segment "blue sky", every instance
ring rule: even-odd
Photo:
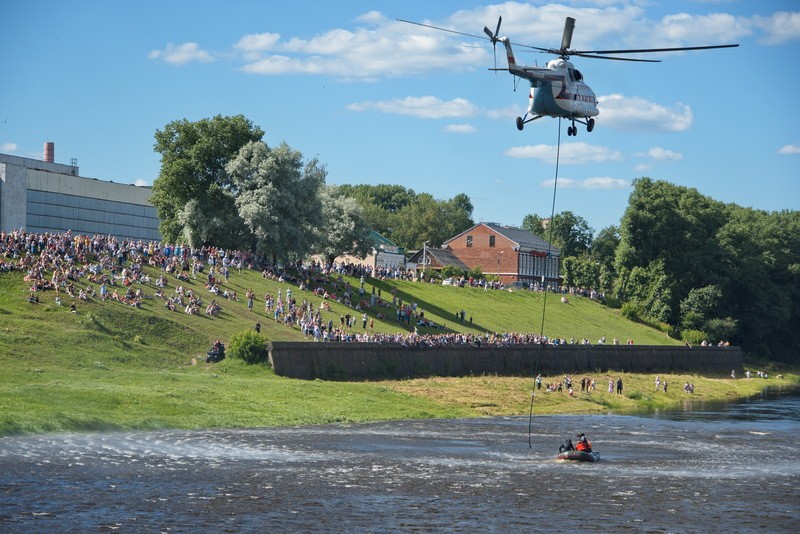
[[[124,183],[152,184],[160,169],[159,155],[153,151],[154,132],[172,120],[243,114],[266,131],[265,141],[273,146],[283,141],[327,166],[329,183],[399,184],[444,199],[464,192],[473,200],[475,220],[519,225],[527,213],[550,216],[559,120],[541,119],[518,131],[513,120],[527,108],[527,85],[521,81],[515,92],[512,75],[487,71],[494,63],[491,44],[396,22],[402,18],[479,34],[503,15],[501,34],[518,43],[558,48],[566,15],[577,19],[572,44],[575,49],[640,48],[740,43],[736,49],[650,55],[663,63],[638,63],[572,58],[600,100],[595,131],[568,138],[563,121],[556,212],[569,210],[585,218],[595,231],[620,222],[635,177],[647,176],[694,188],[715,199],[769,211],[800,208],[800,5],[792,1],[593,1],[480,3],[463,1],[345,2],[295,0],[291,2],[222,1],[30,1],[0,2],[2,77],[0,84],[0,152],[41,159],[43,142],[54,141],[57,163],[77,158],[81,175]],[[517,62],[542,65],[553,56],[517,50]]]

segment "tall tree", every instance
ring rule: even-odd
[[[255,141],[245,145],[226,167],[236,198],[236,205],[240,216],[254,236],[256,249],[271,256],[273,262],[293,260],[304,257],[313,247],[323,221],[322,208],[319,192],[325,180],[326,172],[316,159],[303,163],[302,153],[291,149],[285,142],[273,150],[264,143]]]
[[[601,230],[592,241],[591,250],[591,257],[607,268],[613,269],[614,262],[617,248],[620,242],[619,230],[617,226],[612,225]]]
[[[320,191],[321,195],[323,221],[317,242],[317,251],[326,257],[329,264],[338,256],[348,254],[363,258],[370,252],[371,246],[370,238],[371,234],[371,229],[362,213],[362,209],[355,198],[346,196],[340,188],[333,186],[323,186]]]
[[[265,132],[241,115],[231,117],[217,116],[193,122],[184,119],[170,122],[161,130],[156,130],[154,150],[161,154],[161,170],[153,185],[153,193],[149,201],[156,207],[160,220],[160,233],[169,241],[177,241],[185,237],[186,224],[204,221],[210,216],[226,222],[222,224],[204,224],[199,227],[188,227],[188,236],[202,237],[202,242],[194,244],[213,244],[224,247],[239,248],[244,229],[243,223],[238,218],[232,196],[225,194],[230,191],[231,182],[225,171],[225,164],[236,155],[241,147],[250,142],[260,140]],[[186,206],[190,201],[194,201],[193,206]]]
[[[527,214],[523,219],[521,228],[531,233],[544,239],[548,239],[545,234],[544,221],[538,214]]]
[[[634,190],[631,194],[628,207],[623,215],[620,231],[620,238],[615,265],[618,272],[631,271],[637,267],[649,269],[651,264],[658,262],[664,278],[658,276],[658,283],[665,285],[661,296],[647,301],[656,304],[657,309],[644,311],[652,317],[658,317],[673,323],[680,315],[679,305],[691,289],[717,284],[725,269],[724,254],[716,238],[719,229],[725,224],[728,209],[723,205],[699,194],[696,190],[646,178],[634,180]]]
[[[465,230],[474,224],[471,216],[472,204],[467,195],[461,194],[449,200],[437,200],[431,194],[423,193],[416,196],[414,201],[400,209],[392,219],[393,229],[390,237],[401,246],[412,249],[421,248],[426,241],[433,247],[438,247],[447,239]]]
[[[392,236],[394,216],[398,211],[413,202],[416,198],[416,194],[413,190],[397,185],[380,184],[376,185],[362,184],[354,185],[344,184],[339,187],[343,194],[356,199],[362,207],[364,216],[371,228],[377,232],[388,237]]]
[[[561,250],[561,257],[578,256],[588,252],[592,243],[593,230],[589,227],[588,223],[583,217],[576,215],[570,211],[565,211],[554,215],[550,222],[547,230],[548,236],[542,236],[546,239],[552,234],[552,244],[556,245]]]

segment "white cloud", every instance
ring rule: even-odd
[[[431,119],[466,117],[474,116],[478,112],[478,108],[466,99],[458,98],[448,101],[444,101],[432,96],[424,96],[422,97],[410,97],[385,101],[367,101],[359,103],[354,103],[347,106],[347,110],[359,112],[375,110],[385,113],[413,116],[420,118]]]
[[[577,189],[600,190],[616,190],[628,188],[630,186],[630,182],[626,180],[609,177],[592,177],[582,180],[578,180],[567,178],[562,178],[558,180],[558,186],[563,189]],[[551,179],[541,182],[540,186],[551,189],[554,185],[554,180]]]
[[[565,164],[577,164],[598,163],[624,160],[623,155],[619,152],[606,147],[590,145],[582,142],[562,143],[560,154],[560,163]],[[515,158],[535,158],[551,164],[556,163],[557,153],[557,146],[541,144],[509,148],[503,155]]]
[[[0,146],[0,150],[4,153],[13,153],[19,150],[18,144],[10,142],[8,143],[4,143],[4,144]]]
[[[376,10],[373,10],[359,16],[354,20],[368,24],[377,25],[386,23],[388,19],[383,14]]]
[[[243,72],[265,75],[301,74],[327,75],[344,80],[375,80],[383,78],[482,70],[492,63],[492,48],[487,42],[396,21],[373,9],[355,18],[355,29],[334,28],[309,38],[289,37],[282,41],[278,33],[246,34],[232,46],[245,63],[240,67]],[[711,13],[706,15],[670,14],[659,20],[647,19],[642,5],[628,5],[612,0],[595,0],[587,7],[576,7],[573,2],[537,5],[511,1],[456,11],[448,17],[424,22],[481,37],[484,24],[493,28],[499,14],[504,16],[500,34],[510,36],[514,41],[545,46],[559,46],[565,16],[573,16],[578,20],[574,45],[585,49],[609,47],[650,47],[696,45],[700,36],[704,42],[734,42],[757,31],[761,31],[760,43],[777,44],[800,38],[800,13],[783,11],[767,16],[739,17],[726,13]],[[165,50],[152,50],[150,57],[178,65],[194,61],[212,61],[224,54],[204,51],[195,42],[176,45],[170,43]],[[691,121],[691,110],[681,104],[664,109],[673,120],[661,129],[676,131],[687,128]],[[655,129],[658,125],[658,118],[641,126]],[[503,64],[503,53],[498,53],[498,63]]]
[[[704,42],[724,44],[731,43],[751,33],[750,24],[746,18],[737,17],[727,13],[713,13],[706,15],[692,15],[685,13],[678,13],[665,16],[651,27],[647,29],[648,41],[653,47],[662,47],[696,45],[700,36]]]
[[[150,185],[149,182],[143,179],[137,179],[136,181],[135,179],[134,185],[142,187],[143,186],[148,186]]]
[[[474,133],[478,130],[475,127],[469,124],[452,124],[444,127],[445,131],[453,133],[458,133],[469,134]]]
[[[527,102],[523,105],[511,105],[504,108],[499,108],[487,110],[485,113],[488,118],[493,119],[499,119],[503,120],[510,119],[514,119],[518,116],[524,114],[527,106]]]
[[[634,168],[634,171],[638,173],[641,172],[646,172],[652,169],[652,165],[647,163],[639,163],[641,164],[637,164]]]
[[[800,154],[800,144],[789,144],[780,148],[778,151],[779,154],[787,155],[791,155]]]
[[[241,68],[244,72],[269,75],[292,73],[328,75],[345,80],[373,80],[383,77],[394,77],[423,74],[430,71],[445,72],[472,70],[485,66],[491,57],[490,47],[467,44],[460,40],[451,39],[447,34],[387,19],[379,12],[373,11],[359,17],[357,21],[371,28],[360,27],[353,30],[333,29],[308,39],[293,37],[284,42],[276,41],[272,50],[254,51],[246,56],[248,63]]]
[[[787,12],[783,11],[774,13],[770,17],[756,16],[753,17],[753,25],[764,32],[763,36],[759,38],[759,43],[770,45],[782,44],[790,41],[800,39],[800,12]]]
[[[280,39],[280,34],[274,33],[263,33],[259,34],[248,34],[243,36],[233,47],[241,52],[248,61],[255,61],[260,59],[262,53],[273,49]]]
[[[632,131],[650,130],[661,131],[685,131],[693,124],[693,114],[690,106],[677,102],[673,107],[669,108],[640,97],[627,97],[621,94],[615,93],[598,97],[598,106],[603,124],[619,130]]]
[[[640,155],[646,156],[658,161],[680,161],[683,159],[683,155],[681,153],[665,149],[661,147],[652,147],[645,153]]]
[[[201,49],[197,43],[192,42],[188,42],[180,45],[175,45],[169,42],[164,50],[153,50],[147,55],[151,59],[161,59],[166,62],[171,64],[180,66],[193,61],[206,62],[210,62],[214,60],[211,54]]]

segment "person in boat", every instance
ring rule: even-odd
[[[591,444],[587,439],[583,433],[577,435],[578,440],[575,446],[575,450],[589,453],[593,451],[592,450]]]
[[[571,440],[572,439],[567,438],[563,444],[559,446],[559,453],[570,451],[574,451],[576,449],[575,448]]]

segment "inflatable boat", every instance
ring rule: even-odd
[[[586,462],[595,462],[600,460],[600,456],[598,452],[587,452],[575,450],[571,450],[569,451],[564,451],[559,453],[556,457],[557,460],[564,460]]]

